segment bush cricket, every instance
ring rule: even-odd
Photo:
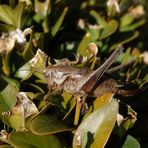
[[[110,67],[115,61],[118,57],[123,51],[123,46],[119,45],[106,61],[98,68],[95,70],[90,70],[89,68],[79,67],[74,66],[69,63],[71,62],[65,62],[61,60],[61,62],[59,63],[53,64],[49,64],[45,69],[43,72],[44,77],[45,76],[49,90],[53,90],[47,94],[45,98],[51,95],[55,95],[62,91],[64,91],[73,95],[77,97],[77,101],[79,105],[82,112],[86,112],[86,103],[85,103],[87,96],[91,96],[98,97],[105,94],[106,93],[110,92],[114,94],[118,94],[127,96],[132,95],[140,91],[138,90],[132,91],[128,91],[120,90],[117,85],[116,80],[109,78],[111,79],[106,79],[102,81],[102,79],[105,73],[108,73],[112,71],[117,68],[108,69],[110,68]],[[34,60],[31,60],[30,63],[32,67],[36,67],[36,63],[35,64]],[[35,60],[37,63],[39,59],[39,58],[36,57],[37,61]],[[121,66],[118,66],[118,68],[122,68],[122,64]],[[41,54],[45,54],[41,51],[40,50]],[[46,57],[47,59],[47,55],[43,55]]]

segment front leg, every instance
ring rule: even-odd
[[[76,97],[76,108],[75,112],[74,125],[77,126],[79,122],[79,120],[80,114],[84,115],[88,110],[88,106],[86,102],[86,96],[81,96],[83,97],[78,96],[74,96]]]

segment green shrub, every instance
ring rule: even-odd
[[[143,140],[139,135],[134,136],[133,126],[137,119],[138,110],[135,106],[135,100],[145,100],[146,96],[146,90],[148,79],[147,68],[147,52],[144,50],[147,45],[144,35],[148,32],[141,32],[147,22],[147,2],[143,0],[139,2],[123,0],[110,0],[106,1],[92,0],[83,1],[61,0],[46,0],[42,1],[20,0],[17,2],[14,0],[4,1],[0,1],[0,26],[1,30],[0,45],[0,63],[1,69],[0,86],[0,111],[1,125],[0,147],[20,147],[24,148],[39,147],[47,148],[56,147],[95,147],[129,147],[139,148]],[[115,48],[122,44],[124,47],[124,51],[116,60],[113,65],[114,66],[121,64],[124,66],[110,74],[109,78],[113,78],[115,84],[122,85],[114,88],[122,87],[126,90],[137,90],[135,91],[123,91],[125,95],[121,96],[118,92],[114,97],[113,88],[106,86],[109,91],[101,92],[101,96],[87,97],[86,101],[88,108],[85,112],[81,113],[80,103],[77,96],[63,91],[59,94],[53,95],[47,95],[53,88],[47,87],[47,80],[44,72],[54,65],[58,69],[61,65],[67,67],[63,74],[66,73],[69,67],[76,67],[80,69],[87,67],[91,71],[98,68],[109,56]],[[66,77],[62,76],[63,80],[58,80],[55,76],[55,81],[66,81]],[[137,93],[143,89],[143,93],[140,97]],[[124,97],[132,94],[136,94],[128,98]],[[136,108],[136,112],[130,107]],[[73,70],[69,75],[73,75]]]

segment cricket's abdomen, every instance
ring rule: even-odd
[[[117,90],[118,92],[118,87],[116,81],[113,79],[108,79],[106,80],[105,80],[98,85],[93,92],[92,96],[93,95],[95,97],[99,97],[105,94],[106,93],[111,93],[116,94]]]

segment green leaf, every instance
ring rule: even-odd
[[[88,54],[86,50],[89,43],[90,43],[91,39],[91,34],[90,33],[86,33],[84,37],[82,39],[79,45],[77,50],[77,54],[83,56],[87,56]]]
[[[0,93],[0,111],[1,113],[7,111],[11,110],[11,108],[15,105],[16,101],[16,96],[18,92],[18,90],[12,85],[8,84],[5,88],[6,89],[3,89]]]
[[[117,30],[118,26],[118,22],[115,20],[111,20],[108,22],[107,22],[95,11],[90,11],[90,13],[96,20],[97,24],[101,26],[100,31],[102,30],[102,33],[101,31],[99,39],[101,40],[105,38],[106,38],[112,34]]]
[[[8,140],[10,144],[14,147],[21,148],[36,148],[42,146],[40,147],[47,148],[61,148],[62,146],[60,145],[60,141],[58,140],[56,136],[52,135],[41,136],[37,135],[34,134],[29,131],[25,132],[18,132],[12,133],[8,135]]]
[[[18,91],[20,87],[20,83],[16,80],[12,78],[7,77],[3,76],[5,77],[2,77],[5,81],[11,85],[13,85]]]
[[[133,137],[129,135],[128,135],[122,147],[123,148],[140,148],[140,145],[138,141]]]
[[[128,48],[125,52],[118,56],[120,57],[117,58],[117,62],[124,64],[122,63],[129,61],[133,58],[131,54],[130,55],[131,51],[131,48]]]
[[[63,119],[63,120],[67,118],[75,106],[76,104],[76,100],[72,95],[65,92],[62,93],[62,94],[64,101],[64,102],[66,105],[66,110],[67,112]]]
[[[14,27],[15,28],[20,28],[21,20],[22,12],[23,14],[24,3],[20,3],[15,7],[17,8],[13,9],[9,6],[7,5],[0,5],[0,21],[4,22],[5,23]]]
[[[8,120],[9,124],[7,125],[10,125],[13,129],[18,130],[16,131],[23,130],[25,127],[25,119],[23,115],[21,113],[23,112],[20,111],[20,114],[16,114],[12,115],[9,117],[8,116]]]
[[[122,32],[129,31],[133,31],[137,28],[141,26],[145,23],[145,20],[143,19],[139,21],[132,24],[128,26],[124,26],[122,27],[121,25],[120,30]]]
[[[103,27],[107,26],[107,22],[99,15],[100,14],[95,11],[93,9],[91,12],[90,10],[90,15],[92,15],[96,20],[97,24],[102,26]]]
[[[133,16],[129,14],[125,14],[121,19],[120,28],[120,30],[124,29],[124,27],[126,27],[130,25],[134,20]]]
[[[117,117],[118,109],[118,103],[116,100],[110,101],[112,102],[107,103],[103,106],[88,116],[79,126],[74,136],[73,143],[73,148],[75,148],[79,146],[82,148],[88,147],[93,148],[100,147],[98,148],[104,147],[110,135],[115,123]]]
[[[23,81],[29,78],[33,73],[33,71],[30,64],[28,63],[26,63],[16,71],[15,76],[17,78],[23,79],[21,80]]]
[[[111,48],[108,50],[113,50],[114,49],[120,44],[124,44],[129,42],[133,40],[139,36],[139,32],[137,31],[133,32],[131,34],[127,35],[126,34],[126,38],[116,42],[115,44],[112,44]],[[127,36],[128,36],[128,37],[127,38]]]
[[[118,22],[116,20],[112,20],[108,22],[107,26],[104,26],[104,28],[102,32],[101,33],[99,38],[101,39],[99,40],[102,40],[110,36],[111,35],[117,30],[118,26]]]
[[[24,7],[25,6],[23,2],[21,2],[15,7],[14,12],[14,14],[12,14],[14,18],[14,22],[16,27],[19,28],[21,28],[21,18],[23,13]]]
[[[63,123],[59,121],[51,116],[44,115],[40,115],[38,116],[32,121],[31,125],[30,129],[31,127],[31,131],[35,134],[40,135],[48,135],[52,134],[66,131],[69,131],[74,130]]]
[[[12,21],[11,15],[13,14],[12,11],[11,7],[10,7],[6,5],[0,5],[0,21],[1,21],[7,24],[12,25],[14,24],[13,19]]]
[[[62,25],[63,21],[68,10],[68,9],[69,8],[65,7],[61,15],[52,29],[51,33],[54,37],[58,31],[59,30],[61,25]]]
[[[110,102],[111,99],[112,101],[113,95],[112,93],[107,93],[103,94],[103,95],[99,97],[94,100],[92,105],[90,107],[87,113],[84,115],[83,120],[87,117],[93,112],[100,108],[107,103]]]

